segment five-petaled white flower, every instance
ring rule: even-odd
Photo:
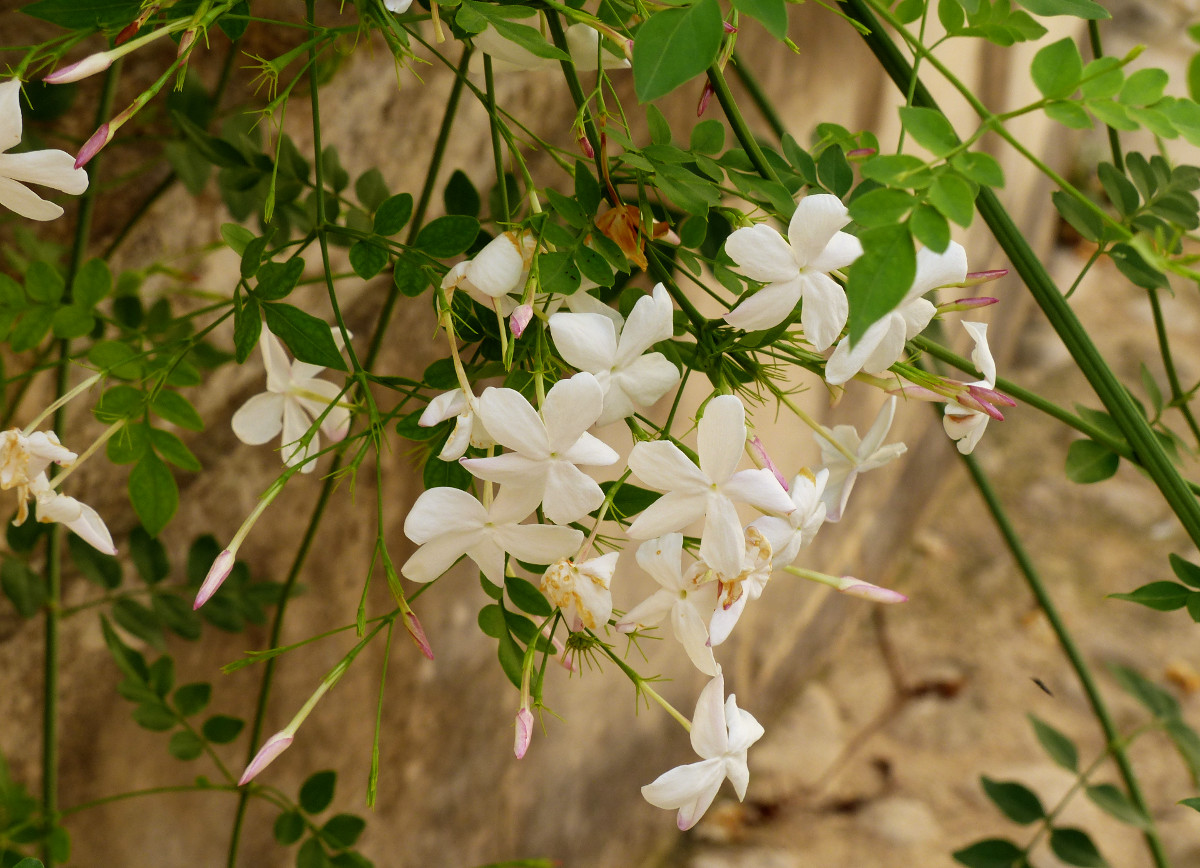
[[[502,484],[528,493],[533,502],[543,504],[546,517],[557,524],[569,524],[599,507],[605,496],[596,482],[576,465],[605,466],[615,463],[619,456],[613,449],[586,431],[595,422],[601,411],[603,392],[595,377],[588,373],[580,373],[568,379],[559,381],[547,392],[540,415],[518,391],[505,388],[488,388],[480,398],[478,412],[486,429],[495,441],[511,451],[489,458],[462,459],[461,464],[478,478]]]
[[[716,675],[702,691],[698,701],[690,735],[693,748],[703,759],[699,762],[674,768],[642,788],[643,797],[651,804],[664,809],[678,809],[677,823],[680,830],[687,830],[696,824],[711,804],[726,776],[732,782],[739,800],[744,798],[749,779],[747,750],[765,734],[763,728],[751,714],[738,708],[733,694],[724,702],[723,675]]]
[[[43,199],[27,187],[28,183],[50,187],[72,195],[82,194],[88,187],[89,179],[85,170],[75,168],[75,158],[60,150],[43,150],[14,154],[5,153],[20,143],[23,130],[23,123],[20,102],[20,81],[13,79],[0,84],[0,204],[23,217],[40,221],[51,220],[63,215],[63,209],[58,205]]]
[[[693,563],[685,572],[682,567],[682,534],[670,533],[642,544],[637,551],[637,562],[662,588],[630,610],[616,623],[616,630],[624,633],[656,625],[669,615],[674,635],[683,646],[694,665],[703,673],[714,677],[720,671],[708,641],[706,622],[715,609],[717,600],[717,583],[708,579],[708,567],[701,562]]]
[[[821,501],[829,476],[828,469],[823,468],[814,475],[807,468],[794,477],[788,493],[796,509],[785,517],[765,516],[755,520],[751,525],[761,531],[772,547],[772,565],[777,568],[793,563],[800,549],[810,544],[826,518],[827,506]]]
[[[574,633],[586,628],[593,631],[607,624],[612,614],[611,579],[616,568],[619,552],[614,551],[601,556],[577,563],[572,559],[560,559],[550,566],[543,575],[540,588],[551,604],[560,609],[569,629]]]
[[[438,455],[439,459],[446,461],[456,460],[464,455],[469,444],[481,448],[494,444],[476,412],[477,399],[473,395],[469,397],[459,388],[439,395],[432,399],[418,420],[418,425],[422,427],[432,427],[448,419],[456,417],[455,427]]]
[[[744,553],[739,571],[735,575],[717,574],[719,585],[718,605],[709,623],[710,641],[712,646],[719,645],[727,639],[740,617],[747,603],[759,598],[763,592],[772,572],[772,546],[759,529],[751,525],[744,529]]]
[[[657,401],[680,380],[679,370],[659,352],[645,353],[649,346],[672,337],[672,305],[665,287],[660,283],[654,287],[653,293],[638,300],[617,336],[617,327],[609,317],[596,313],[556,313],[548,320],[555,345],[566,362],[579,370],[594,374],[604,392],[603,407],[596,424],[602,426],[632,415],[638,407],[648,407]]]
[[[831,430],[822,426],[822,432],[814,434],[822,453],[822,459],[829,476],[821,498],[827,509],[826,522],[839,522],[857,477],[860,473],[880,467],[898,457],[906,451],[905,443],[882,444],[892,424],[898,398],[892,397],[883,406],[865,437],[860,440],[855,427],[848,425],[839,425]],[[831,440],[836,441],[842,449],[834,445]]]
[[[940,254],[924,248],[917,252],[915,276],[911,287],[896,307],[867,328],[866,332],[851,347],[849,335],[840,341],[826,364],[825,380],[832,385],[844,384],[862,370],[870,374],[882,374],[902,357],[906,343],[926,328],[936,312],[934,304],[922,296],[938,287],[964,282],[967,268],[965,250],[955,242],[950,242],[948,248]]]
[[[428,582],[438,578],[464,554],[471,558],[490,581],[503,587],[506,552],[525,562],[537,564],[550,564],[577,551],[583,540],[583,533],[577,529],[547,525],[521,525],[522,521],[532,513],[538,502],[524,490],[503,488],[488,508],[467,492],[440,486],[422,493],[405,519],[404,534],[420,546],[401,568],[402,575],[415,582]]]
[[[649,539],[680,530],[703,516],[705,520],[699,558],[719,572],[732,576],[740,572],[745,547],[742,525],[733,502],[744,502],[768,514],[786,515],[795,507],[769,468],[735,471],[746,443],[745,408],[735,395],[722,395],[711,399],[698,425],[699,468],[676,446],[666,441],[638,442],[629,456],[629,469],[643,482],[666,493],[638,516],[627,532],[632,539]]]
[[[943,425],[946,432],[956,443],[956,447],[961,454],[970,454],[978,443],[991,417],[987,414],[977,410],[967,408],[955,403],[949,403],[944,408]],[[986,337],[987,327],[985,323],[963,321],[963,325],[976,342],[970,358],[984,378],[971,385],[994,389],[996,380],[996,368]]]
[[[520,302],[509,294],[522,290],[526,282],[537,243],[532,233],[509,230],[495,237],[472,259],[457,263],[444,277],[441,286],[448,294],[456,289],[463,289],[478,302],[488,307],[493,307],[503,316],[508,317]]]
[[[839,231],[850,222],[848,211],[838,197],[828,194],[813,194],[799,201],[788,228],[788,239],[766,223],[737,229],[726,239],[725,250],[746,277],[768,284],[724,316],[731,326],[749,331],[772,328],[788,318],[799,300],[803,299],[801,321],[806,338],[819,352],[827,349],[842,331],[848,317],[848,301],[844,290],[829,276],[829,272],[849,266],[863,253],[861,243],[855,236]]]
[[[325,413],[319,428],[333,443],[342,440],[348,432],[351,416],[349,409],[336,403],[342,390],[331,382],[314,378],[324,367],[297,360],[289,363],[281,342],[263,325],[259,343],[267,375],[267,391],[251,397],[233,415],[231,422],[235,435],[247,445],[262,445],[282,433],[283,458],[288,467],[303,463],[301,472],[308,473],[316,469],[316,461],[309,458],[321,449],[318,433],[314,431],[306,445],[299,442],[309,431],[315,419]],[[335,343],[341,344],[340,332],[334,329]]]

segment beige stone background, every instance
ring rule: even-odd
[[[743,806],[726,791],[693,833],[677,833],[672,816],[642,802],[637,787],[693,755],[680,728],[655,709],[635,711],[632,688],[615,670],[551,677],[546,700],[563,721],[547,716],[523,762],[512,759],[512,720],[518,700],[474,620],[485,598],[465,571],[434,586],[417,605],[437,658],[428,663],[400,636],[389,660],[378,806],[363,808],[382,649],[371,647],[305,723],[295,744],[260,779],[290,794],[317,768],[339,771],[337,809],[371,814],[361,848],[378,866],[469,866],[515,858],[552,857],[565,866],[764,868],[951,865],[950,852],[983,836],[1028,837],[987,804],[978,776],[1025,781],[1050,805],[1072,782],[1041,754],[1024,716],[1034,712],[1078,740],[1085,763],[1103,748],[1082,693],[928,407],[903,406],[895,435],[910,444],[904,459],[861,480],[845,521],[824,528],[805,562],[826,572],[854,574],[909,594],[909,604],[884,610],[777,577],[721,655],[730,691],[766,726],[767,736],[751,753],[752,781]],[[1120,662],[1167,676],[1194,724],[1200,655],[1191,621],[1102,598],[1165,575],[1167,552],[1195,555],[1150,484],[1128,466],[1102,485],[1083,488],[1066,483],[1061,468],[1072,435],[1020,406],[989,430],[977,454],[990,473],[1092,665]],[[164,737],[134,726],[93,616],[80,616],[63,629],[62,806],[66,807],[131,789],[184,783],[213,769],[170,759]],[[894,93],[848,26],[809,3],[792,9],[797,55],[771,45],[750,23],[741,43],[798,139],[827,119],[895,141]],[[436,65],[397,79],[385,51],[355,52],[325,89],[323,131],[353,175],[378,164],[393,190],[418,190],[450,77]],[[227,424],[231,411],[263,386],[254,358],[242,369],[225,369],[191,395],[210,427],[188,441],[206,468],[199,476],[180,476],[181,511],[164,535],[179,569],[189,540],[204,532],[227,540],[279,469],[273,454],[239,445]],[[73,866],[222,866],[234,801],[227,793],[133,799],[72,817]],[[302,578],[308,591],[291,605],[284,642],[350,622],[369,564],[375,517],[371,473],[340,487]],[[201,253],[227,218],[213,189],[197,200],[171,189],[121,249],[118,265],[135,268],[158,258],[195,275],[188,286],[161,279],[153,291],[231,290],[237,263]],[[1097,404],[1014,278],[989,288],[1003,303],[985,312],[1004,375],[1060,401]],[[38,787],[41,624],[22,620],[0,603],[0,746],[20,781]],[[1127,382],[1136,383],[1139,358],[1159,374],[1146,300],[1112,273],[1099,268],[1074,296],[1076,308]],[[1200,817],[1173,803],[1195,792],[1165,743],[1150,735],[1132,749],[1175,866],[1200,866]],[[213,680],[215,710],[250,716],[259,673],[254,667],[223,677],[218,667],[266,641],[265,630],[207,636],[202,644],[174,643],[180,681]],[[259,577],[282,578],[309,515],[320,480],[297,478],[264,516],[240,552]],[[1190,50],[1180,27],[1197,13],[1185,4],[1122,5],[1106,31],[1110,53],[1150,41],[1156,62],[1179,71]],[[1002,198],[1066,285],[1089,251],[1059,244],[1045,186],[1001,151],[1010,180]],[[996,111],[1028,102],[1028,47],[1005,51],[964,44],[954,65]],[[568,143],[573,112],[565,93],[545,76],[515,75],[498,78],[499,98],[546,137]],[[281,727],[351,644],[341,636],[283,658],[266,730]],[[394,321],[380,367],[389,374],[416,375],[439,354],[429,309],[420,302]],[[107,517],[121,548],[134,521],[123,498],[124,472],[96,462],[77,474],[77,493]],[[443,169],[463,168],[483,190],[492,182],[484,112],[467,101]],[[1149,865],[1138,838],[1077,797],[1063,818],[1090,830],[1115,868]],[[402,558],[404,514],[419,490],[400,442],[385,459],[387,537]],[[1200,378],[1200,324],[1192,288],[1182,286],[1168,313],[1184,383]],[[689,715],[702,681],[667,640],[639,668],[671,675],[661,692]],[[251,811],[239,865],[293,865],[294,853],[270,841],[275,810],[259,802]],[[798,424],[762,416],[760,432],[785,469],[817,460],[817,447]],[[1064,170],[1103,147],[1028,119],[1027,142]],[[868,425],[879,400],[862,389],[831,410],[819,383],[803,397],[823,419]],[[353,332],[368,335],[386,286],[382,279],[344,287],[343,303]],[[119,104],[156,76],[164,56],[149,53],[127,65]],[[625,564],[613,584],[616,606],[628,609],[649,590],[649,580]],[[103,245],[135,205],[101,197],[96,242]],[[979,227],[964,236],[973,270],[1005,266]],[[6,45],[33,40],[36,28],[1,4],[0,36]],[[668,108],[677,130],[689,130],[699,88],[688,86]],[[1143,720],[1103,673],[1101,684],[1126,731]],[[103,175],[113,180],[138,154],[117,141]],[[69,577],[67,603],[88,601],[94,587]],[[300,110],[287,123],[303,149],[310,139]],[[251,96],[240,73],[228,97],[231,105]],[[379,611],[388,603],[378,574],[369,600]],[[221,755],[239,768],[246,747],[238,741]],[[213,54],[196,65],[211,74],[222,50],[215,39]],[[163,176],[160,167],[144,175],[142,195]],[[87,136],[88,119],[75,116],[76,135]],[[244,50],[262,54],[278,46],[247,44]],[[83,411],[72,423],[90,431]]]

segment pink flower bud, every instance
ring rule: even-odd
[[[527,304],[522,304],[512,311],[509,322],[511,333],[515,339],[520,339],[533,317],[533,309],[531,305]]]
[[[180,40],[177,52],[177,57],[182,57],[189,52],[197,37],[197,31],[193,29],[185,31]]]
[[[407,631],[423,655],[430,660],[434,659],[434,654],[422,626],[415,613],[410,610],[402,614]]]
[[[523,706],[518,712],[515,722],[515,732],[514,753],[517,760],[522,759],[527,751],[532,739],[534,719],[531,712],[528,708]]]
[[[732,24],[727,21],[723,22],[724,31],[728,34],[732,34],[738,32],[738,28],[733,26]]]
[[[999,410],[988,401],[971,392],[972,387],[968,387],[968,391],[957,396],[956,401],[962,407],[982,413],[998,421],[1003,421],[1003,416]]]
[[[1006,406],[1013,407],[1017,406],[1017,402],[1007,395],[994,389],[976,384],[968,387],[968,391],[973,394],[979,396],[993,404],[1000,404]]]
[[[981,284],[1002,278],[1008,274],[1008,269],[995,269],[968,273],[961,286],[972,286]]]
[[[112,138],[109,124],[105,123],[87,140],[79,152],[74,165],[75,169],[83,168]]]
[[[77,81],[107,69],[111,66],[112,58],[109,52],[101,52],[90,55],[79,61],[59,69],[44,77],[42,82],[50,84],[59,84]]]
[[[595,152],[586,134],[580,134],[577,140],[581,150],[589,159],[594,159],[595,155]]]
[[[243,786],[255,777],[286,749],[291,745],[294,737],[292,733],[285,730],[271,736],[263,745],[246,768],[238,782],[238,786]]]
[[[877,586],[849,576],[844,576],[837,590],[848,595],[875,602],[891,604],[907,602],[908,597],[898,592]]]
[[[873,155],[877,153],[877,150],[873,148],[859,148],[847,151],[846,156],[848,159],[859,158],[865,158]]]
[[[998,299],[991,297],[968,297],[938,305],[937,308],[939,314],[971,310],[988,306],[998,303]]]
[[[697,107],[697,118],[703,115],[711,98],[716,93],[711,83],[706,80]]]
[[[204,605],[216,592],[229,575],[235,563],[235,553],[227,549],[220,553],[214,561],[196,596],[193,608],[197,609]]]
[[[784,490],[788,492],[789,488],[784,476],[769,456],[759,437],[755,436],[749,441],[751,458],[758,467],[769,469]]]
[[[911,384],[887,390],[887,394],[898,395],[917,400],[932,402],[942,402],[948,400],[947,397],[922,386]]]

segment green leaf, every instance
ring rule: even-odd
[[[476,13],[489,22],[502,37],[525,49],[537,57],[570,62],[571,57],[548,42],[537,28],[522,24],[496,13],[497,7],[490,4],[477,3],[473,0],[462,0],[462,8]]]
[[[1133,602],[1160,611],[1170,611],[1185,607],[1192,592],[1185,586],[1171,581],[1158,581],[1141,586],[1131,593],[1115,594],[1108,595],[1109,598]]]
[[[206,720],[202,727],[202,732],[205,738],[216,744],[225,744],[234,741],[244,728],[244,721],[239,718],[226,715],[214,715]]]
[[[904,154],[880,155],[871,157],[861,164],[860,172],[864,178],[876,181],[884,186],[911,189],[919,189],[927,186],[933,181],[933,176],[925,162],[918,157]]]
[[[564,295],[573,294],[581,285],[581,274],[570,253],[563,251],[537,254],[537,262],[538,274],[542,291]]]
[[[211,684],[204,682],[197,682],[181,686],[175,692],[173,696],[173,702],[177,711],[185,718],[200,713],[210,703],[212,690]]]
[[[448,181],[443,196],[446,213],[452,215],[462,215],[472,217],[478,217],[481,209],[481,199],[480,195],[467,175],[460,170],[455,169]]]
[[[1106,162],[1101,162],[1098,166],[1098,177],[1110,200],[1122,217],[1127,217],[1136,211],[1140,203],[1138,192],[1134,184],[1111,164]]]
[[[1090,62],[1085,66],[1080,88],[1083,95],[1086,99],[1110,98],[1116,95],[1120,90],[1125,78],[1124,72],[1120,59],[1113,57],[1100,57]]]
[[[1172,569],[1176,576],[1183,582],[1193,588],[1200,589],[1200,566],[1193,564],[1176,554],[1172,553],[1169,556],[1169,562]]]
[[[130,535],[129,541],[131,557],[140,576],[148,584],[156,584],[169,575],[170,565],[165,546],[159,541],[153,538],[141,528],[135,528]]]
[[[155,732],[164,732],[173,728],[178,722],[175,714],[169,709],[160,703],[145,702],[136,706],[131,715],[136,723],[143,728]]]
[[[357,275],[364,280],[368,280],[381,272],[387,265],[389,258],[389,253],[385,248],[369,240],[359,240],[350,247],[349,254],[349,260],[352,268]]]
[[[899,109],[902,126],[917,142],[936,156],[943,157],[959,145],[959,139],[952,126],[940,111],[921,107],[906,106]]]
[[[273,834],[275,839],[279,844],[287,846],[299,841],[307,828],[302,814],[297,811],[286,811],[277,817],[273,826]]]
[[[201,618],[193,609],[191,599],[185,600],[180,596],[173,594],[157,594],[152,599],[152,607],[165,627],[181,637],[190,641],[198,640],[202,632]]]
[[[853,173],[840,146],[835,145],[823,150],[817,162],[817,173],[820,180],[832,193],[840,198],[845,196],[853,184]]]
[[[135,18],[140,8],[140,0],[38,0],[21,8],[23,13],[71,30],[82,30],[110,28],[126,24]]]
[[[724,147],[725,135],[725,128],[718,120],[702,120],[693,128],[690,138],[690,147],[692,151],[704,154],[719,154]]]
[[[65,283],[62,276],[48,263],[39,260],[31,263],[26,273],[26,280],[25,285],[26,291],[32,300],[45,304],[58,304],[62,299],[65,289]]]
[[[1164,730],[1175,746],[1188,769],[1193,787],[1200,785],[1200,736],[1190,727],[1176,716],[1166,722]]]
[[[1023,851],[1010,841],[1003,839],[987,839],[976,843],[953,853],[953,859],[969,868],[1017,868],[1019,860],[1023,860]]]
[[[1194,101],[1200,102],[1200,53],[1194,54],[1189,62],[1186,74],[1187,88],[1189,97]]]
[[[542,593],[531,583],[523,579],[515,577],[506,577],[505,586],[512,601],[519,609],[536,617],[546,618],[553,612],[553,608]]]
[[[1056,729],[1030,713],[1029,718],[1034,728],[1035,734],[1040,744],[1054,762],[1066,770],[1074,772],[1078,770],[1078,752],[1072,740]]]
[[[198,758],[204,751],[204,742],[190,730],[181,730],[172,734],[168,744],[168,752],[174,757],[183,761],[188,761]]]
[[[580,159],[575,163],[574,180],[575,198],[586,214],[591,215],[595,214],[602,199],[602,192],[599,184],[591,168]]]
[[[1105,99],[1094,99],[1087,102],[1086,107],[1100,122],[1118,130],[1127,131],[1137,130],[1140,126],[1137,122],[1131,119],[1126,108],[1119,103]]]
[[[1037,795],[1018,782],[999,782],[982,775],[981,783],[986,795],[1009,819],[1023,825],[1035,822],[1045,817],[1045,811]]]
[[[413,212],[413,197],[407,193],[402,193],[387,199],[379,205],[374,218],[373,230],[374,234],[386,237],[394,235],[401,231],[410,219]]]
[[[151,428],[149,432],[151,444],[161,458],[181,469],[196,472],[202,471],[202,465],[196,457],[180,439],[171,432],[161,429]]]
[[[46,597],[45,585],[40,576],[21,561],[7,557],[0,566],[0,588],[12,603],[21,617],[28,619],[34,617],[45,603]]]
[[[463,253],[473,244],[479,232],[479,222],[475,218],[463,215],[448,215],[431,221],[421,228],[413,245],[434,259],[446,259]]]
[[[1200,797],[1194,797],[1181,800],[1176,804],[1184,805],[1193,809],[1193,810],[1200,811]]]
[[[305,265],[304,260],[297,255],[283,263],[269,262],[261,266],[257,273],[257,284],[255,288],[255,296],[261,301],[274,301],[284,298],[294,290],[303,273]],[[253,312],[256,319],[258,314],[256,305]]]
[[[1157,718],[1164,719],[1177,719],[1180,715],[1180,706],[1173,696],[1131,668],[1112,664],[1109,669],[1122,688],[1131,695]]]
[[[148,668],[142,655],[125,644],[113,629],[105,615],[100,615],[101,627],[104,640],[119,670],[129,678],[139,684],[145,684],[149,676]]]
[[[258,342],[261,332],[260,305],[253,297],[247,296],[242,304],[238,303],[239,295],[235,298],[234,315],[234,335],[235,359],[239,365],[245,362]]]
[[[905,226],[885,226],[866,229],[859,235],[864,251],[850,268],[846,288],[850,308],[849,317],[849,333],[851,344],[860,339],[870,325],[877,321],[896,307],[911,286],[916,272],[915,252],[911,236]]]
[[[689,7],[681,9],[665,9],[655,13],[640,26],[634,39],[633,60],[634,87],[639,101],[645,103],[660,98],[704,71],[716,60],[723,33],[719,0],[699,0]]]
[[[56,338],[69,340],[81,337],[90,333],[95,325],[95,319],[87,309],[74,305],[69,305],[55,309],[51,325],[53,333]]]
[[[969,152],[956,155],[950,161],[952,167],[967,179],[981,186],[996,188],[1002,188],[1005,182],[1004,175],[1001,167],[994,157],[984,152]]]
[[[1106,480],[1115,474],[1119,465],[1119,456],[1104,446],[1091,440],[1079,440],[1071,443],[1068,449],[1066,461],[1066,475],[1071,481],[1081,484],[1088,484]]]
[[[929,205],[921,204],[913,212],[908,223],[909,228],[916,240],[935,252],[940,253],[947,249],[951,239],[950,229],[947,219],[936,209]]]
[[[408,298],[416,297],[423,293],[429,285],[429,280],[426,272],[410,259],[402,257],[395,261],[393,273],[393,282],[401,294]]]
[[[1060,191],[1056,191],[1051,194],[1052,202],[1062,218],[1086,240],[1098,243],[1105,233],[1104,223],[1100,215],[1080,202],[1076,198]]]
[[[1073,102],[1056,102],[1046,105],[1045,112],[1049,118],[1071,129],[1091,129],[1094,124],[1093,120],[1081,106]]]
[[[262,306],[268,327],[289,349],[297,360],[343,372],[348,369],[334,341],[330,326],[322,320],[295,307],[284,303],[273,303]]]
[[[1057,857],[1067,864],[1087,868],[1107,868],[1108,864],[1103,858],[1089,836],[1083,830],[1072,828],[1056,828],[1051,831],[1050,840],[1050,848]]]
[[[112,275],[106,262],[101,259],[91,259],[81,266],[72,283],[71,297],[74,303],[85,308],[90,308],[106,297],[112,290]]]
[[[178,488],[170,471],[164,463],[151,452],[142,456],[131,472],[128,485],[130,500],[141,523],[148,533],[155,536],[162,531],[173,516],[178,506]]]
[[[877,188],[854,198],[849,205],[849,213],[852,220],[864,227],[882,226],[903,222],[916,201],[912,195],[904,191],[886,188]]]
[[[123,598],[115,601],[112,606],[111,613],[115,622],[128,632],[160,651],[166,651],[165,638],[157,615],[148,607],[132,599]]]
[[[782,41],[786,39],[788,34],[788,12],[785,0],[733,0],[733,6],[740,12],[760,22],[775,39]]]
[[[52,327],[56,308],[48,306],[39,306],[33,308],[23,315],[16,326],[9,335],[10,348],[15,352],[25,352],[38,346]]]
[[[1050,99],[1060,99],[1068,97],[1077,89],[1083,74],[1083,61],[1074,39],[1068,37],[1053,43],[1039,50],[1032,61],[1031,70],[1032,80],[1042,95]]]
[[[1034,14],[1042,16],[1059,16],[1063,15],[1075,17],[1087,20],[1103,20],[1112,17],[1105,9],[1093,0],[1019,0],[1020,4]]]
[[[250,164],[240,150],[228,141],[211,135],[190,120],[187,116],[177,111],[171,113],[177,125],[200,155],[218,167],[232,169],[248,168]]]
[[[1165,88],[1169,80],[1168,75],[1164,70],[1156,68],[1148,68],[1135,71],[1126,78],[1117,98],[1120,103],[1127,106],[1147,106],[1156,103],[1163,97]]]
[[[353,846],[367,825],[363,819],[355,815],[343,813],[334,816],[321,827],[321,834],[329,845],[335,849],[345,849]]]
[[[313,837],[304,842],[297,853],[296,860],[296,868],[330,868],[330,862],[321,845],[319,838]]]
[[[973,219],[975,192],[967,181],[954,174],[944,173],[938,176],[927,192],[928,201],[948,219],[964,227],[969,227]]]
[[[1128,244],[1120,243],[1114,245],[1108,252],[1113,261],[1124,276],[1136,285],[1146,289],[1169,289],[1169,285],[1164,275],[1146,263],[1139,252]]]
[[[156,415],[187,430],[200,431],[204,428],[203,420],[190,402],[178,392],[162,389],[155,395],[151,404],[151,408]]]
[[[1149,821],[1143,812],[1136,808],[1126,795],[1116,787],[1109,783],[1086,787],[1086,794],[1091,801],[1107,813],[1123,823],[1144,829],[1149,827]]]
[[[588,247],[580,247],[575,253],[575,263],[584,277],[603,287],[611,287],[616,282],[612,269],[605,258],[600,254]],[[689,221],[700,220],[703,224],[702,218],[688,217]]]
[[[329,806],[333,798],[336,782],[336,772],[331,770],[317,772],[310,776],[303,784],[300,790],[299,797],[300,806],[306,813],[315,814],[322,812]]]
[[[101,553],[73,533],[67,537],[67,545],[69,556],[78,569],[87,579],[108,590],[116,589],[122,582],[121,562],[115,557]]]
[[[376,212],[389,197],[389,191],[381,171],[377,168],[371,168],[362,174],[355,182],[355,194],[359,201],[368,212]]]

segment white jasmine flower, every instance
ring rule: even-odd
[[[94,509],[73,498],[59,493],[52,488],[45,473],[41,473],[30,482],[29,491],[35,498],[36,519],[40,522],[62,524],[90,545],[105,554],[114,556],[117,551],[105,523]],[[23,505],[14,524],[22,524]]]
[[[303,464],[301,472],[308,473],[314,471],[317,463],[309,458],[320,450],[320,437],[314,432],[306,445],[299,442],[308,432],[314,420],[329,408],[320,425],[320,430],[335,443],[342,440],[348,432],[351,416],[349,409],[336,403],[342,390],[333,383],[314,377],[325,368],[296,360],[290,363],[281,343],[264,324],[259,341],[267,376],[267,391],[252,397],[236,411],[231,421],[235,435],[247,445],[262,445],[282,433],[284,462],[289,466]],[[334,329],[335,342],[341,343],[340,331]]]
[[[923,247],[917,254],[916,273],[912,285],[897,307],[872,324],[852,347],[848,335],[840,341],[826,364],[825,380],[834,385],[845,383],[860,371],[880,375],[901,358],[906,343],[925,329],[936,312],[935,306],[924,295],[937,287],[962,283],[966,278],[967,262],[963,246],[951,241],[948,248],[940,254]]]
[[[496,308],[502,316],[508,317],[520,302],[509,295],[524,288],[537,244],[531,232],[509,230],[495,237],[472,259],[456,264],[443,279],[441,287],[446,290],[463,289],[484,306]]]
[[[602,411],[603,392],[595,377],[586,372],[556,383],[548,392],[539,414],[519,392],[505,388],[488,388],[479,399],[479,416],[495,441],[511,451],[491,458],[462,459],[461,464],[478,478],[507,485],[527,493],[534,503],[542,503],[547,518],[558,524],[569,524],[599,507],[605,498],[598,484],[576,465],[606,466],[615,463],[619,456],[611,447],[586,432]]]
[[[53,220],[64,213],[59,205],[44,200],[25,185],[30,183],[53,188],[72,195],[82,194],[87,188],[89,182],[86,170],[75,168],[75,158],[60,150],[43,150],[14,154],[5,153],[20,143],[23,130],[22,110],[20,104],[20,82],[14,78],[0,84],[0,204],[25,218],[41,221]]]
[[[977,410],[967,408],[955,403],[949,403],[944,408],[943,425],[946,432],[956,443],[956,447],[961,454],[970,454],[978,443],[991,417],[987,414]],[[994,389],[996,380],[996,367],[986,338],[987,324],[963,321],[963,325],[971,335],[975,342],[971,357],[973,363],[985,378],[971,385]]]
[[[439,577],[465,554],[472,559],[491,582],[503,587],[506,552],[528,563],[550,564],[578,550],[584,535],[577,529],[547,525],[520,525],[536,508],[537,502],[524,490],[504,488],[487,508],[469,493],[454,488],[440,487],[423,492],[405,520],[404,534],[420,546],[401,568],[402,575],[415,582],[428,582]]]
[[[450,418],[457,417],[455,427],[438,456],[443,461],[457,460],[464,455],[469,444],[482,449],[493,444],[476,411],[477,401],[473,395],[469,397],[459,388],[437,396],[431,400],[418,420],[418,425],[422,427],[432,427]]]
[[[647,539],[680,530],[703,516],[705,520],[699,558],[719,572],[729,575],[739,573],[745,548],[742,526],[734,502],[743,502],[769,514],[788,514],[795,506],[769,469],[735,471],[746,442],[745,412],[740,400],[734,395],[722,395],[711,399],[698,425],[699,468],[676,446],[666,441],[638,442],[629,456],[629,468],[644,484],[667,493],[640,514],[628,530],[630,538]]]
[[[682,568],[682,534],[672,533],[643,543],[637,551],[637,562],[662,588],[629,611],[616,623],[616,630],[624,633],[656,625],[669,615],[673,632],[695,666],[703,673],[714,677],[720,671],[709,644],[707,623],[717,605],[717,583],[709,580],[707,566],[701,562],[693,563],[685,573]]]
[[[788,492],[796,509],[785,517],[763,516],[752,523],[768,540],[772,548],[772,566],[776,568],[793,563],[800,549],[810,544],[826,518],[827,505],[821,500],[830,475],[827,468],[823,468],[814,476],[807,468],[794,478]]]
[[[770,577],[772,569],[772,547],[758,528],[751,526],[745,529],[743,558],[739,572],[733,575],[718,574],[719,586],[718,605],[709,624],[711,646],[715,646],[724,642],[731,633],[747,603],[760,597]]]
[[[580,563],[565,558],[557,561],[544,573],[540,588],[552,605],[560,609],[570,630],[575,633],[584,628],[594,631],[607,624],[612,614],[611,580],[617,564],[619,553],[615,551]]]
[[[623,325],[615,325],[609,317],[596,313],[556,313],[550,317],[549,323],[554,342],[564,360],[577,369],[594,374],[604,393],[603,408],[596,424],[602,426],[631,415],[640,407],[648,407],[657,401],[680,381],[679,370],[659,352],[645,353],[649,346],[672,337],[672,305],[665,287],[660,283],[654,287],[652,294],[639,299]]]
[[[389,11],[398,14],[402,14],[408,11],[412,3],[412,0],[384,0],[385,8]]]
[[[859,473],[878,468],[898,457],[907,450],[904,443],[882,444],[892,424],[898,398],[892,397],[883,406],[865,437],[861,441],[854,426],[840,425],[832,429],[821,427],[825,435],[815,434],[828,477],[821,499],[827,508],[826,521],[835,522],[840,520],[851,491]],[[853,456],[853,460],[828,441],[832,438]]]
[[[752,715],[738,708],[734,694],[723,702],[723,675],[716,675],[703,690],[698,701],[690,735],[692,746],[702,761],[672,769],[641,789],[644,798],[651,804],[664,809],[678,809],[677,823],[680,830],[688,830],[696,824],[711,804],[726,776],[732,782],[739,800],[744,798],[749,779],[747,749],[762,737],[764,730]]]
[[[807,339],[819,352],[827,349],[842,331],[848,316],[848,302],[844,290],[829,276],[829,272],[849,266],[862,254],[862,245],[856,237],[839,230],[850,222],[847,208],[837,197],[829,194],[813,194],[800,201],[789,224],[787,239],[766,223],[737,229],[726,239],[725,250],[746,277],[768,284],[724,316],[731,326],[749,331],[768,329],[780,324],[790,316],[797,302],[803,299],[801,322]]]
[[[27,502],[32,494],[30,489],[36,479],[43,477],[50,464],[68,467],[78,458],[75,453],[62,446],[54,432],[37,431],[28,435],[17,429],[0,432],[0,490],[17,489],[19,502],[18,506],[17,525],[24,520],[27,510]]]
[[[539,57],[520,45],[504,37],[490,23],[484,31],[473,35],[472,40],[479,50],[491,56],[494,71],[532,71],[557,68],[559,63],[557,59]],[[598,56],[605,69],[630,67],[629,59],[600,48],[600,33],[586,24],[578,22],[567,27],[565,34],[569,54],[577,71],[594,71],[597,67]]]

